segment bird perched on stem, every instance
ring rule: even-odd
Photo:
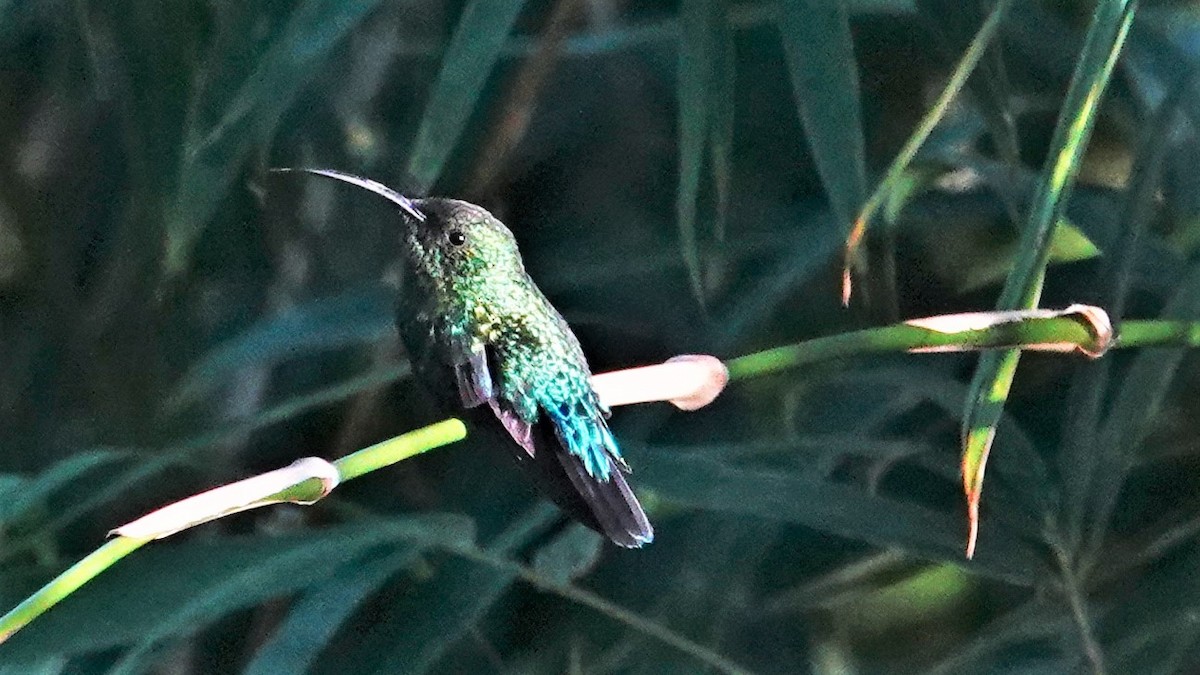
[[[513,235],[505,225],[482,207],[459,200],[436,198],[410,199],[375,181],[330,169],[273,169],[282,172],[304,172],[352,184],[386,198],[400,209],[399,243],[405,258],[403,286],[396,323],[416,374],[435,395],[466,407],[473,426],[503,429],[512,440],[506,444],[539,487],[571,515],[623,547],[639,547],[653,539],[653,529],[623,476],[630,471],[606,422],[609,413],[593,390],[588,363],[572,330],[527,274]]]

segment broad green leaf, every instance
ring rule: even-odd
[[[846,7],[842,0],[795,0],[781,4],[779,24],[793,85],[793,91],[814,161],[835,215],[842,225],[839,231],[848,228],[866,195],[865,159],[858,71]]]
[[[333,576],[320,585],[303,593],[290,608],[286,617],[275,630],[271,638],[262,645],[244,671],[245,675],[273,675],[277,673],[296,673],[307,672],[337,631],[370,594],[375,592],[391,577],[414,561],[419,553],[418,549],[412,548],[366,560],[357,560],[336,571]]]
[[[424,189],[431,189],[440,176],[481,96],[515,22],[525,4],[524,0],[468,0],[442,58],[442,66],[428,99],[407,164],[407,173]]]
[[[278,315],[262,319],[236,336],[219,344],[192,366],[165,403],[166,410],[176,410],[201,400],[228,382],[232,376],[248,368],[270,367],[285,360],[345,346],[378,341],[394,332],[394,293],[379,285],[350,290],[337,296],[315,300],[289,309]]]
[[[0,501],[0,523],[10,522],[20,517],[52,495],[79,481],[89,473],[118,463],[130,461],[130,453],[110,450],[93,450],[74,455],[55,464],[34,478],[24,479],[19,483],[20,489],[13,492],[11,496]],[[8,477],[11,481],[15,477]]]
[[[884,547],[895,547],[935,560],[959,560],[957,543],[961,529],[955,516],[872,493],[857,487],[779,471],[734,467],[699,455],[649,452],[638,458],[638,488],[652,491],[657,498],[684,506],[801,524],[831,534]],[[1037,552],[1022,540],[1011,537],[1004,530],[992,530],[988,535],[997,539],[996,553],[987,552],[979,561],[978,572],[1026,585],[1037,583],[1044,566]]]
[[[602,552],[605,541],[602,537],[585,526],[576,523],[569,526],[548,544],[539,549],[534,559],[534,569],[551,581],[558,584],[567,584],[586,573],[596,565]]]
[[[1125,0],[1104,0],[1098,4],[1056,127],[1049,157],[1041,175],[1013,270],[1009,275],[997,305],[998,310],[1026,309],[1036,307],[1040,298],[1055,225],[1061,219],[1094,124],[1099,104],[1132,21],[1136,3]],[[1009,392],[1020,357],[1019,349],[982,355],[972,380],[971,391],[962,425],[964,490],[967,497],[970,533],[968,537],[966,551],[968,557],[973,556],[978,530],[979,504],[984,473],[995,430]]]
[[[0,661],[27,661],[57,654],[79,654],[127,644],[139,644],[145,650],[162,640],[182,634],[226,614],[328,579],[338,568],[383,545],[420,547],[436,544],[462,545],[474,536],[469,522],[460,517],[432,515],[367,524],[355,524],[279,538],[237,538],[151,545],[100,576],[0,646]]]
[[[263,14],[260,4],[226,6],[226,12],[235,15],[223,23],[209,55],[220,77],[242,70],[244,62],[255,65],[236,89],[225,79],[198,89],[189,105],[184,152],[180,162],[177,188],[167,214],[167,272],[175,275],[185,268],[192,246],[225,198],[251,151],[270,138],[280,118],[339,43],[379,5],[379,0],[303,0],[283,23]],[[264,25],[281,26],[268,42],[253,40],[253,33]],[[212,111],[221,110],[221,117],[210,122]],[[265,45],[260,51],[252,48],[259,44]]]
[[[339,652],[343,658],[349,658],[365,672],[420,673],[428,671],[477,623],[514,581],[513,574],[461,557],[450,555],[431,557],[425,576],[413,581],[413,587],[383,610],[367,629],[354,635],[354,644],[341,645]],[[498,555],[508,555],[528,544],[532,535],[546,523],[548,511],[539,508],[501,534],[488,550]],[[345,662],[320,663],[316,672],[344,672]],[[462,545],[459,550],[477,550],[472,543]]]

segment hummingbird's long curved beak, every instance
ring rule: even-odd
[[[300,168],[280,167],[282,168],[271,168],[269,172],[278,173],[306,173],[334,179],[360,187],[383,197],[395,204],[408,215],[420,222],[426,221],[426,215],[417,208],[413,201],[385,185],[374,180],[334,170],[326,169]]]

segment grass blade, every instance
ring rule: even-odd
[[[1019,162],[1019,141],[1012,107],[1013,91],[1007,73],[1000,41],[987,49],[987,55],[979,64],[977,75],[969,79],[966,86],[977,109],[983,117],[997,148],[997,153],[1003,161],[1014,165]],[[976,27],[986,20],[984,13],[991,0],[917,0],[918,14],[935,25],[948,44],[955,52],[967,48],[979,31]]]
[[[945,115],[951,104],[961,91],[998,32],[1004,16],[1013,0],[1001,0],[993,9],[958,63],[949,81],[931,108],[922,118],[918,126],[889,166],[886,173],[855,218],[846,242],[843,276],[842,300],[844,305],[848,304],[852,292],[851,279],[852,268],[861,268],[859,251],[868,225],[875,212],[883,205],[889,196],[903,187],[905,174],[919,150]]]
[[[241,174],[240,168],[253,149],[270,137],[284,111],[343,38],[378,6],[380,0],[306,0],[294,11],[278,35],[260,52],[256,66],[227,99],[225,87],[200,88],[189,103],[188,125],[175,194],[167,214],[167,252],[164,264],[169,275],[181,272],[186,265],[191,248],[223,201],[234,180]],[[217,41],[210,58],[216,61],[218,73],[233,70],[226,61],[226,53],[241,55],[232,46],[255,41],[247,34],[259,29],[254,22],[264,19],[255,11],[238,33]],[[225,111],[210,127],[200,129],[205,113],[215,110]]]
[[[430,189],[443,173],[445,166],[482,94],[512,28],[524,5],[524,0],[471,0],[464,9],[443,57],[442,67],[433,86],[409,157],[407,172],[419,187]]]
[[[846,6],[841,0],[797,0],[781,4],[779,23],[797,105],[814,161],[835,215],[841,223],[849,223],[861,204],[866,193],[865,158],[858,73]]]
[[[1097,6],[1056,127],[1047,163],[1042,172],[1027,224],[1023,232],[1019,254],[997,304],[997,310],[1030,309],[1039,301],[1055,225],[1061,218],[1095,121],[1097,109],[1133,18],[1137,0],[1110,0]],[[967,558],[974,554],[978,531],[978,508],[987,458],[1002,409],[1007,398],[1020,356],[1018,349],[983,355],[972,381],[971,393],[963,420],[963,475],[970,531],[966,548]]]
[[[697,207],[706,151],[714,124],[713,106],[723,105],[716,98],[714,73],[718,70],[719,51],[724,47],[724,18],[719,0],[686,0],[680,8],[681,31],[678,69],[679,181],[676,208],[682,254],[695,297],[703,303],[705,294],[699,238],[697,234]]]

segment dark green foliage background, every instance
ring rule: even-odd
[[[688,351],[728,356],[907,317],[991,308],[1042,161],[1093,3],[1021,0],[1005,20],[1001,41],[920,156],[900,215],[872,233],[869,272],[851,311],[839,308],[840,242],[857,207],[917,122],[992,5],[974,0],[883,0],[766,2],[436,2],[432,0],[0,0],[0,604],[6,609],[100,543],[109,529],[172,499],[312,455],[331,458],[442,418],[408,375],[391,326],[397,219],[377,198],[326,182],[263,173],[270,166],[321,166],[365,174],[406,190],[470,198],[490,208],[515,230],[531,273],[576,329],[597,371],[653,363]],[[977,559],[964,561],[957,433],[974,356],[874,356],[737,382],[709,409],[683,414],[661,404],[622,409],[612,418],[659,536],[645,551],[618,551],[541,503],[498,450],[467,441],[360,479],[311,509],[273,508],[226,519],[139,551],[0,647],[0,673],[703,672],[698,644],[749,670],[768,673],[1063,672],[1092,669],[1080,636],[1093,631],[1111,672],[1195,672],[1200,665],[1196,356],[1163,348],[1087,364],[1078,356],[1025,357],[992,455]],[[1103,253],[1051,269],[1044,306],[1105,299],[1096,280],[1124,231],[1143,218],[1126,315],[1198,318],[1200,224],[1200,90],[1193,87],[1200,9],[1192,2],[1144,3],[1111,86],[1067,216]],[[670,647],[624,610],[692,643]],[[1164,94],[1181,87],[1177,114],[1158,114]],[[616,603],[588,607],[580,592]]]

